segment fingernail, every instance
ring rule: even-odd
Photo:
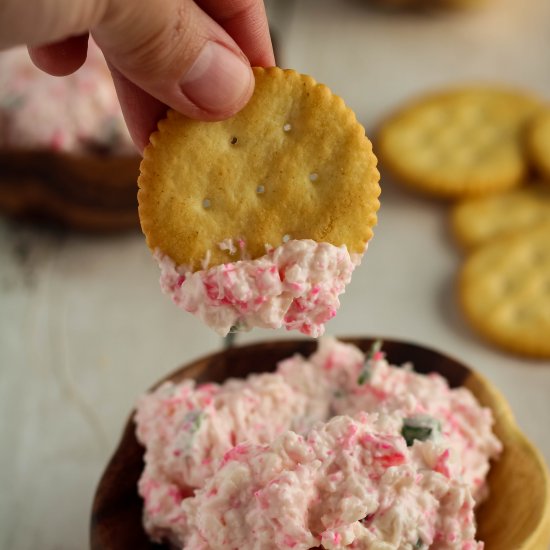
[[[181,91],[197,106],[212,113],[222,113],[233,110],[235,105],[240,103],[248,93],[251,84],[252,72],[248,63],[240,56],[218,43],[209,41],[204,46],[196,60],[180,82]]]

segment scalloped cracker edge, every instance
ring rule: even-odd
[[[488,340],[500,347],[518,354],[542,358],[550,358],[550,221],[512,236],[495,239],[475,250],[467,259],[462,268],[459,279],[459,297],[462,308],[471,325]]]
[[[245,108],[230,119],[219,122],[202,122],[188,119],[172,110],[160,124],[144,153],[139,180],[139,215],[148,246],[169,256],[179,265],[185,265],[194,270],[200,269],[205,256],[212,266],[237,260],[228,250],[221,250],[218,244],[227,239],[243,240],[250,258],[264,255],[267,247],[277,247],[286,239],[311,239],[339,246],[346,245],[350,253],[362,253],[371,237],[379,204],[379,175],[371,144],[353,112],[325,86],[317,83],[312,78],[291,70],[254,68],[256,83],[252,98]]]
[[[384,121],[377,132],[375,143],[381,164],[391,173],[395,180],[417,191],[440,198],[453,199],[471,197],[517,187],[526,176],[528,169],[523,140],[526,127],[532,118],[540,109],[542,104],[538,99],[524,92],[489,86],[473,86],[426,95],[404,106]]]

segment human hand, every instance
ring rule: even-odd
[[[82,65],[86,57],[88,39],[90,34],[102,50],[109,65],[128,128],[140,152],[148,142],[151,133],[168,106],[191,118],[212,121],[230,117],[244,106],[253,92],[254,82],[251,65],[270,66],[275,64],[263,0],[98,0],[0,0],[0,49],[24,43],[28,45],[31,57],[37,66],[52,75],[61,76],[72,73]]]

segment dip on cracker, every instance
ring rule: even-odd
[[[451,389],[439,374],[417,374],[409,364],[399,368],[389,364],[380,345],[365,354],[353,346],[324,337],[311,358],[295,355],[279,363],[276,372],[251,375],[246,379],[229,379],[222,385],[210,383],[197,386],[191,379],[176,385],[169,381],[139,400],[136,417],[138,439],[145,447],[145,467],[138,485],[144,504],[144,527],[154,541],[169,540],[174,547],[198,549],[220,548],[305,550],[321,545],[327,549],[356,548],[480,550],[484,544],[477,541],[473,507],[487,496],[486,478],[490,459],[498,457],[502,446],[492,431],[493,417],[466,388]]]
[[[85,64],[76,72],[62,79],[54,78],[34,66],[30,60],[27,47],[20,47],[1,52],[0,59],[0,152],[45,151],[72,154],[87,154],[100,152],[104,154],[133,155],[135,151],[124,121],[108,69],[102,54],[94,42],[90,41]]]
[[[201,122],[188,119],[173,111],[161,122],[144,154],[139,181],[139,210],[142,228],[162,270],[161,285],[178,306],[196,315],[223,336],[233,327],[248,329],[255,327],[296,329],[307,335],[318,336],[323,333],[325,323],[336,314],[339,304],[338,296],[344,291],[370,240],[378,209],[379,177],[371,145],[352,111],[324,85],[294,71],[272,68],[255,70],[255,92],[247,106],[235,116],[223,122]]]

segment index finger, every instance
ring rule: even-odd
[[[251,64],[255,66],[269,67],[275,65],[275,61],[266,13],[264,4],[262,0],[196,0],[197,5],[226,30],[239,46],[248,58]]]

